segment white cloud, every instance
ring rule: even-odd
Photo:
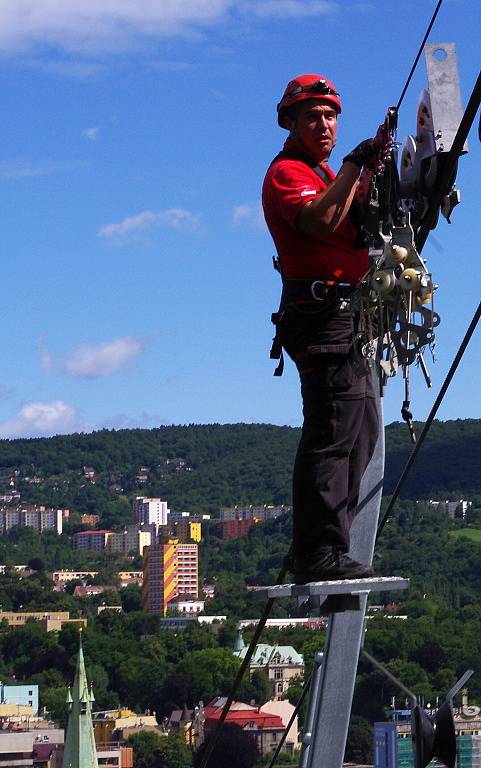
[[[100,135],[100,131],[99,127],[90,127],[92,128],[85,129],[82,133],[82,137],[90,141],[96,141],[99,139]]]
[[[0,178],[13,179],[42,177],[77,169],[88,165],[84,162],[58,163],[32,164],[22,161],[5,161],[0,163]]]
[[[5,438],[38,437],[79,431],[81,427],[76,409],[71,405],[61,400],[57,400],[49,403],[38,402],[25,404],[14,417],[0,424],[0,437]]]
[[[254,15],[260,18],[270,18],[277,17],[283,19],[289,18],[312,17],[326,15],[338,11],[339,7],[339,3],[329,0],[257,0],[254,2],[241,3],[241,10],[250,15]]]
[[[68,357],[64,364],[64,368],[67,374],[75,378],[97,378],[115,373],[123,368],[143,351],[143,344],[140,340],[132,337],[120,337],[110,341],[97,344],[80,346]]]
[[[238,206],[234,207],[231,220],[234,226],[241,226],[246,225],[264,229],[265,226],[261,202],[255,203],[245,203]]]
[[[24,50],[34,46],[55,45],[67,51],[96,52],[113,52],[130,48],[142,41],[158,37],[192,33],[222,18],[233,0],[191,0],[187,3],[178,0],[50,0],[1,0],[0,48],[7,51]]]
[[[151,211],[145,211],[130,217],[126,217],[123,221],[106,225],[99,230],[98,235],[109,238],[116,238],[123,237],[132,233],[150,228],[157,225],[161,225],[179,230],[188,229],[197,229],[199,225],[200,215],[180,208],[172,208],[155,212]]]

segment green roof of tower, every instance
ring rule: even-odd
[[[73,689],[68,691],[67,700],[69,707],[69,716],[65,741],[63,761],[63,768],[98,768],[98,763],[91,712],[94,699],[92,689],[88,686],[83,653],[81,636],[80,634],[79,651]]]

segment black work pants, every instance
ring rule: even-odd
[[[284,325],[284,346],[296,363],[300,374],[304,421],[293,472],[293,555],[298,559],[314,559],[320,548],[332,546],[344,552],[350,551],[349,531],[356,513],[361,479],[374,451],[378,435],[378,419],[376,398],[370,369],[354,348],[353,316],[349,309],[339,310],[337,304],[311,316],[292,312],[286,318]]]

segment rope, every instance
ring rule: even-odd
[[[255,631],[235,679],[230,693],[225,703],[215,729],[209,741],[201,762],[198,768],[206,768],[208,762],[219,739],[223,725],[238,689],[242,681],[245,672],[249,664],[262,633],[275,601],[272,597],[266,603],[263,613],[256,627]],[[288,569],[286,562],[289,558],[289,554],[286,558],[277,578],[276,584],[282,584]]]
[[[300,709],[309,689],[311,683],[313,672],[311,671],[310,675],[304,683],[301,694],[296,704],[293,712],[277,746],[273,756],[269,764],[268,768],[273,768],[274,765],[281,750],[290,729]]]
[[[225,703],[214,732],[208,744],[199,768],[206,768],[215,747],[218,742],[222,728],[232,703],[264,629],[274,603],[274,599],[270,598],[267,602],[246,653],[237,674],[230,693]],[[399,493],[403,483],[422,444],[461,358],[479,320],[481,313],[481,302],[446,379],[421,435],[402,474],[377,532],[376,542],[387,520],[387,517]],[[424,46],[433,26],[443,1],[439,0],[436,7],[421,44],[416,57],[397,104],[396,110],[399,110],[423,50]],[[309,689],[312,674],[305,683],[300,697],[268,767],[273,768],[289,731]],[[276,580],[276,584],[282,584],[288,569],[285,563]],[[480,138],[481,136],[481,122],[480,124]]]
[[[471,338],[479,321],[481,314],[481,302],[480,302],[458,350],[438,395],[427,419],[421,434],[403,470],[389,502],[388,506],[378,527],[376,543],[399,496],[400,491],[409,472],[427,435],[441,403]]]
[[[436,18],[441,6],[443,0],[438,0],[436,8],[419,49],[416,57],[396,107],[398,111],[400,107],[417,65],[423,50],[426,42]]]

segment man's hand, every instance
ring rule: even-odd
[[[375,161],[379,146],[375,139],[370,138],[365,140],[352,150],[348,155],[343,158],[343,162],[350,162],[357,165],[360,170],[364,166],[370,168]]]

